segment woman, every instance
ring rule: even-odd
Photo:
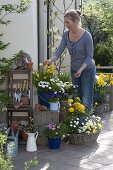
[[[71,72],[72,82],[77,88],[79,97],[80,97],[83,103],[86,107],[89,112],[92,110],[93,106],[93,90],[95,78],[96,71],[95,66],[95,64],[93,60],[93,42],[91,34],[87,31],[82,28],[81,25],[81,21],[80,12],[75,10],[71,10],[67,12],[64,17],[64,23],[68,30],[63,33],[62,39],[58,48],[55,52],[53,57],[52,57],[47,61],[51,64],[53,61],[58,59],[61,55],[66,47],[68,48],[69,53],[71,57],[71,69],[70,67]]]

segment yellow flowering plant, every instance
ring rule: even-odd
[[[99,76],[96,76],[96,79],[94,87],[94,104],[97,103],[98,104],[105,103],[106,99],[106,96],[108,92],[107,90],[110,84],[112,84],[113,81],[111,76],[110,75],[106,75],[101,73]]]
[[[65,121],[67,125],[68,129],[68,134],[75,134],[88,133],[86,134],[95,133],[101,131],[101,130],[103,126],[102,127],[102,122],[100,117],[94,115],[90,115],[87,111],[85,106],[83,105],[78,97],[76,97],[75,100],[71,99],[68,99],[69,104],[70,106],[66,112],[66,117]]]
[[[54,65],[48,65],[47,63],[45,64],[40,63],[39,68],[39,69],[33,72],[33,82],[35,86],[37,89],[37,91],[42,92],[46,92],[51,91],[50,82],[51,79],[57,75],[57,73],[56,66]]]

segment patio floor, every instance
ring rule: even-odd
[[[24,170],[24,161],[27,161],[34,158],[36,156],[39,161],[39,165],[36,167],[31,168],[30,170],[98,170],[113,170],[113,112],[109,113],[105,113],[101,116],[104,122],[104,128],[98,138],[97,143],[94,143],[90,145],[80,146],[76,146],[64,143],[61,144],[61,148],[58,150],[51,150],[46,146],[38,146],[38,148],[37,152],[30,153],[25,151],[25,145],[21,145],[19,149],[19,153],[17,157],[13,158],[14,168],[14,170]]]

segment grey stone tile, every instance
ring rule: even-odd
[[[101,157],[95,158],[97,159],[91,158],[89,158],[89,161],[94,162],[105,165],[108,165],[113,163],[113,154],[109,155],[106,155]]]
[[[113,170],[113,164],[109,164],[111,165],[105,166],[102,168],[97,169],[99,170]]]
[[[32,159],[36,156],[39,161],[40,162],[38,167],[34,167],[30,169],[33,170],[112,170],[113,168],[113,142],[113,112],[111,113],[107,113],[102,115],[102,118],[104,122],[104,127],[98,138],[97,143],[95,143],[88,145],[81,146],[66,144],[62,141],[61,148],[57,150],[51,150],[46,146],[39,146],[38,144],[38,148],[37,152],[30,153],[25,151],[26,146],[24,145],[20,146],[18,155],[14,159],[13,157],[14,166],[14,170],[24,170],[24,162]]]

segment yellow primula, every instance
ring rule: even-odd
[[[79,108],[79,111],[83,113],[85,113],[86,107],[85,106],[81,104]]]
[[[78,102],[75,102],[73,105],[75,109],[75,111],[79,111],[80,112],[85,113],[86,107],[82,104]]]
[[[73,103],[75,101],[72,99],[68,99],[68,103]]]
[[[67,110],[72,113],[73,111],[74,113],[74,108],[72,107],[71,107]]]

